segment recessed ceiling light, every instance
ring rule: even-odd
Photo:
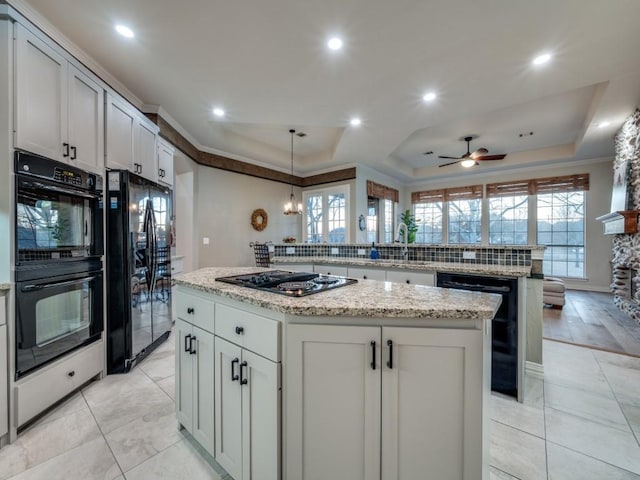
[[[343,46],[343,40],[337,37],[333,37],[328,41],[327,46],[332,50],[340,50]]]
[[[127,38],[134,38],[135,35],[134,32],[128,27],[120,24],[115,26],[115,30],[121,35]]]
[[[426,102],[430,102],[436,99],[437,96],[435,92],[428,92],[423,96],[423,100]]]
[[[606,127],[610,125],[610,122],[608,121],[602,121],[604,122],[600,122],[597,126],[599,127],[597,128],[602,128]]]
[[[214,108],[213,111],[214,115],[221,117],[225,116],[226,111],[221,108]]]
[[[548,63],[551,59],[551,54],[547,53],[538,56],[533,59],[532,63],[537,66],[542,65]]]
[[[350,124],[353,126],[357,126],[361,125],[361,119],[356,117],[350,120]]]

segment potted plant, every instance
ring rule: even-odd
[[[407,239],[407,243],[414,243],[416,238],[416,233],[418,230],[417,224],[414,216],[408,208],[402,213],[400,217],[402,222],[407,226],[407,233],[408,231]]]

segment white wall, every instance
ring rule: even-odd
[[[547,167],[543,169],[527,169],[519,172],[502,174],[483,175],[479,174],[472,179],[467,176],[459,180],[453,180],[441,183],[430,183],[418,185],[413,185],[404,191],[404,205],[411,205],[411,192],[415,191],[515,180],[522,180],[532,178],[575,174],[588,172],[590,176],[590,189],[587,194],[585,210],[586,242],[585,258],[586,280],[582,281],[576,280],[567,281],[567,287],[572,288],[608,292],[611,281],[612,237],[603,235],[602,223],[594,219],[610,211],[611,193],[613,182],[613,158],[595,160],[578,165],[553,168]]]
[[[255,266],[253,251],[248,245],[252,241],[281,243],[283,237],[294,236],[300,240],[301,216],[284,216],[283,209],[290,196],[290,185],[234,173],[199,165],[197,173],[196,216],[199,231],[197,235],[198,267],[215,266]],[[255,231],[251,225],[251,213],[258,208],[266,210],[268,217],[267,227],[262,231]],[[301,199],[301,191],[296,186],[294,193],[297,199]],[[203,245],[202,240],[204,236],[209,238],[209,245]]]
[[[184,273],[188,272],[198,267],[198,228],[196,220],[197,210],[197,186],[196,181],[198,169],[198,165],[179,151],[175,152],[174,159],[174,206],[176,237],[176,245],[173,255],[183,255]]]

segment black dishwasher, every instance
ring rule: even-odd
[[[492,377],[491,384],[492,390],[512,396],[517,397],[518,333],[517,322],[517,279],[502,277],[489,277],[465,274],[443,273],[437,273],[437,287],[451,288],[481,292],[498,294],[502,295],[502,302],[492,322]]]

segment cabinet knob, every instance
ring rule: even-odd
[[[363,279],[367,279],[367,276],[365,275],[364,274]]]
[[[192,307],[188,307],[187,309],[187,313],[190,314],[194,314],[194,308]]]
[[[75,371],[71,370],[73,371],[70,371],[67,373],[68,377],[73,377],[75,375]]]
[[[409,279],[407,279],[406,282],[408,284],[410,284],[411,283]]]
[[[236,326],[235,329],[236,334],[240,335],[244,333],[244,328],[240,326]]]

